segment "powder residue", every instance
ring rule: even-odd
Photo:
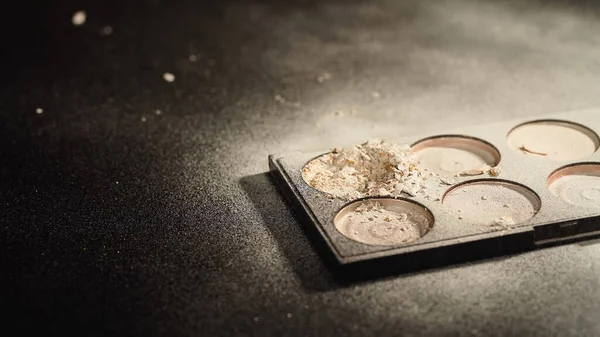
[[[410,146],[391,143],[381,140],[371,140],[362,144],[346,149],[333,149],[330,153],[314,159],[305,166],[302,173],[303,179],[311,186],[318,190],[329,194],[334,197],[349,200],[369,196],[399,196],[403,193],[413,196],[425,189],[424,175],[419,168],[417,159],[410,151]]]
[[[171,83],[175,81],[175,75],[171,73],[167,72],[166,71],[163,75],[163,79],[167,82]]]
[[[424,217],[419,214],[410,214],[392,211],[384,208],[380,203],[372,201],[367,201],[358,206],[355,210],[344,217],[336,226],[341,233],[353,240],[367,244],[376,245],[389,245],[407,243],[415,241],[421,238],[426,232],[430,222]]]
[[[495,227],[501,229],[507,229],[516,224],[512,217],[510,216],[502,216],[493,220],[490,224],[491,227]]]
[[[72,24],[76,26],[80,26],[86,23],[87,15],[85,11],[78,11],[72,15]]]
[[[600,202],[600,172],[594,171],[590,172],[585,172],[581,174],[568,174],[561,177],[554,181],[549,187],[550,192],[564,201],[572,205],[587,207],[597,207]]]
[[[106,36],[108,36],[112,34],[113,32],[113,28],[110,26],[104,26],[101,31],[101,35]]]
[[[493,228],[497,230],[507,229],[531,219],[540,209],[540,201],[536,194],[528,189],[519,185],[505,182],[483,181],[466,183],[452,190],[444,197],[443,204],[444,208],[452,213],[459,215],[467,222],[473,225],[479,226],[485,229]],[[511,207],[507,207],[510,203]]]

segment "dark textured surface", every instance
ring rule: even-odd
[[[337,1],[207,1],[156,1],[119,3],[111,1],[22,2],[2,12],[3,70],[0,93],[0,214],[1,304],[10,314],[4,318],[24,331],[41,328],[46,334],[179,335],[366,335],[491,335],[587,336],[600,334],[600,246],[594,242],[558,247],[505,258],[423,272],[349,286],[337,284],[323,266],[289,209],[266,175],[268,153],[316,150],[363,140],[368,137],[439,129],[444,126],[496,121],[516,117],[600,105],[599,7],[591,1]],[[78,8],[88,10],[88,21],[83,27],[72,27],[70,17]],[[105,24],[114,27],[114,35],[103,37],[98,33]],[[166,83],[161,76],[166,70],[177,75],[175,83]],[[315,79],[327,71],[333,77],[321,84]],[[187,61],[193,51],[203,55],[196,63]]]

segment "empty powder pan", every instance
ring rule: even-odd
[[[369,198],[353,202],[342,208],[334,218],[334,224],[338,231],[350,239],[369,245],[394,245],[413,242],[424,236],[433,225],[434,217],[428,209],[416,202],[403,199],[381,198]]]
[[[473,170],[481,170],[498,165],[501,156],[498,150],[492,145],[480,139],[465,136],[455,135],[444,135],[427,138],[419,141],[412,145],[412,149],[420,163],[420,167],[441,175],[450,176]]]
[[[550,192],[557,197],[570,204],[579,206],[590,207],[598,207],[600,204],[600,163],[586,163],[582,164],[575,164],[561,168],[553,172],[549,177],[547,182]]]
[[[467,223],[491,227],[505,227],[522,223],[532,218],[539,210],[541,206],[541,201],[539,197],[534,191],[523,185],[508,181],[483,179],[468,182],[453,187],[446,192],[442,200],[444,207],[459,219]]]
[[[537,157],[555,161],[562,161],[577,160],[591,155],[596,152],[600,144],[598,136],[594,131],[582,125],[566,121],[558,120],[540,120],[525,123],[517,126],[510,131],[507,137],[507,140],[511,148],[525,156]]]

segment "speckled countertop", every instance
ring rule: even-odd
[[[389,335],[420,336],[588,336],[600,334],[600,244],[592,241],[351,285],[338,284],[326,269],[282,197],[267,176],[267,154],[319,150],[379,137],[383,138],[600,105],[600,7],[591,1],[341,1],[126,1],[64,1],[59,4],[23,2],[3,12],[3,75],[0,84],[0,289],[7,322],[26,332],[33,328],[60,335],[149,335],[364,336]],[[71,14],[86,9],[88,22],[78,28],[71,25]],[[162,80],[165,71],[176,75],[173,83]],[[111,35],[100,34],[105,25],[114,28]]]

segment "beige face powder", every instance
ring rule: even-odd
[[[438,137],[430,138],[418,142],[412,146],[412,150],[416,155],[418,161],[421,168],[426,168],[431,171],[441,175],[450,176],[476,170],[487,171],[491,167],[496,166],[500,160],[500,153],[496,148],[484,141],[473,138],[458,136],[442,136]]]
[[[582,165],[569,166],[555,171],[548,179],[548,187],[551,193],[568,203],[574,205],[588,207],[599,207],[600,203],[600,164],[580,164]]]
[[[355,202],[343,208],[334,219],[334,223],[339,232],[350,239],[369,245],[393,245],[413,242],[425,235],[434,222],[433,215],[424,207],[416,203],[399,199],[374,198]]]
[[[588,128],[574,123],[563,121],[536,121],[520,125],[515,128],[508,134],[507,141],[512,148],[525,156],[535,156],[557,161],[567,161],[580,159],[591,155],[598,149],[600,142],[597,134]]]
[[[456,186],[447,191],[442,201],[445,208],[462,221],[472,224],[501,229],[524,222],[532,218],[540,210],[541,202],[536,193],[524,186],[508,182],[493,180],[479,180]]]
[[[422,189],[425,178],[418,168],[417,162],[408,145],[402,145],[395,143],[389,143],[382,140],[372,140],[349,148],[333,150],[329,153],[315,158],[305,165],[302,171],[302,178],[311,187],[334,197],[346,200],[351,200],[369,196],[399,196],[404,192],[413,194]]]

